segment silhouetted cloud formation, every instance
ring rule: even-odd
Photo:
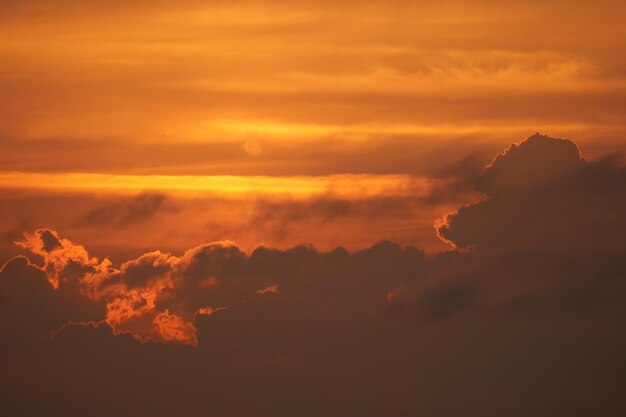
[[[65,286],[76,289],[84,296],[95,301],[105,301],[104,317],[99,323],[105,323],[110,326],[115,334],[129,333],[138,341],[176,342],[197,345],[196,329],[193,324],[196,314],[205,314],[208,310],[244,300],[248,295],[272,293],[265,290],[271,283],[259,277],[245,274],[246,255],[235,245],[229,242],[218,242],[202,245],[189,250],[179,257],[157,251],[147,253],[136,259],[124,262],[118,270],[108,259],[100,260],[89,255],[84,248],[58,236],[57,232],[47,229],[38,229],[34,233],[25,235],[25,239],[18,244],[43,258],[44,265],[39,267],[18,257],[6,264],[3,269],[10,268],[15,261],[24,268],[37,269],[45,273],[52,288],[57,289]],[[208,305],[204,303],[221,303],[217,305]]]
[[[620,289],[626,268],[623,264],[624,248],[622,240],[626,232],[626,170],[614,164],[610,159],[592,162],[582,159],[575,144],[567,140],[555,139],[537,134],[497,156],[477,181],[477,187],[487,195],[485,200],[462,208],[445,216],[437,225],[439,235],[453,246],[470,250],[461,269],[442,267],[436,275],[417,284],[414,289],[425,304],[448,311],[471,307],[502,308],[509,310],[551,310],[588,308],[607,301],[623,295]]]
[[[6,262],[0,271],[0,321],[5,338],[0,353],[6,360],[1,381],[4,414],[83,415],[95,401],[101,406],[90,415],[201,415],[310,416],[318,415],[547,416],[622,415],[625,410],[626,364],[622,358],[626,343],[622,325],[626,317],[625,300],[626,170],[610,159],[586,162],[573,142],[535,134],[496,157],[481,173],[468,169],[463,188],[472,183],[485,199],[456,210],[437,223],[437,233],[454,247],[434,256],[386,241],[352,254],[341,247],[327,253],[302,245],[284,251],[260,246],[249,254],[227,241],[199,245],[177,256],[159,251],[148,252],[117,267],[49,229],[38,229],[18,243],[37,257],[31,260],[21,255]],[[56,408],[46,408],[53,397]]]

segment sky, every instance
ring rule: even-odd
[[[619,416],[626,412],[625,346],[626,210],[626,8],[621,1],[335,1],[5,1],[0,3],[0,323],[1,334],[0,415],[81,415],[366,416]]]

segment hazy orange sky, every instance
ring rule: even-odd
[[[441,214],[468,200],[468,190],[449,193],[440,190],[458,174],[482,167],[495,153],[537,131],[575,140],[588,157],[624,150],[626,90],[624,9],[618,1],[586,4],[542,1],[476,2],[423,1],[247,2],[4,1],[0,7],[0,96],[0,186],[15,199],[29,200],[28,190],[41,190],[70,199],[102,199],[102,190],[123,196],[144,191],[162,193],[166,198],[219,199],[222,203],[201,211],[186,202],[178,204],[147,245],[182,240],[173,250],[209,238],[232,238],[251,250],[259,242],[282,246],[306,242],[328,249],[340,244],[356,249],[386,238],[435,250],[445,247],[432,234],[432,222]],[[40,213],[39,205],[25,202],[3,207],[3,227],[10,235],[16,224],[59,227],[94,245],[99,234],[75,221],[64,220],[64,211],[83,210],[71,218],[89,216],[89,206],[61,204],[60,213]],[[344,211],[342,233],[331,220],[310,207],[312,202],[334,198],[346,202],[386,198],[402,199],[418,190],[423,199],[400,212],[366,216],[362,211]],[[278,218],[271,232],[260,223],[250,231],[258,217],[258,200],[289,200],[285,210],[293,215]],[[139,231],[115,228],[116,240],[132,246]],[[186,227],[184,237],[171,236]],[[359,227],[366,220],[371,227]]]
[[[3,100],[0,121],[2,170],[25,172],[90,172],[131,174],[312,175],[344,173],[406,173],[425,175],[467,153],[483,151],[488,155],[537,131],[576,140],[588,155],[623,147],[624,117],[626,18],[620,1],[593,3],[549,1],[478,1],[474,2],[426,1],[241,2],[3,1],[0,11],[0,89]]]

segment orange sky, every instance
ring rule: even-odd
[[[588,157],[624,150],[626,74],[624,12],[619,2],[580,4],[544,1],[410,2],[282,2],[114,2],[45,1],[31,2],[5,1],[0,7],[0,96],[0,186],[98,194],[105,188],[112,192],[198,190],[223,196],[252,190],[254,195],[295,196],[306,201],[337,192],[337,177],[354,200],[378,194],[405,196],[406,180],[428,185],[468,158],[485,164],[496,151],[537,131],[574,140]],[[328,247],[330,236],[304,233],[280,244],[308,241]],[[431,224],[438,209],[444,211],[465,199],[459,195],[441,208],[423,207],[423,224]],[[357,239],[359,247],[381,238],[404,239],[389,230]],[[4,213],[15,223],[33,216]],[[238,241],[246,237],[232,231]]]
[[[133,417],[207,416],[234,417],[388,417],[626,416],[626,244],[626,0],[0,0],[0,416]]]

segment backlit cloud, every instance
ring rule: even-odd
[[[103,300],[106,304],[104,317],[101,321],[109,325],[115,334],[129,333],[139,341],[178,342],[193,345],[198,343],[193,319],[197,315],[223,308],[230,303],[243,301],[249,295],[275,293],[279,292],[276,284],[270,285],[268,280],[253,276],[246,276],[244,267],[247,257],[237,246],[228,242],[218,242],[193,248],[180,257],[157,251],[144,254],[136,259],[125,262],[117,270],[108,259],[102,260],[89,256],[84,248],[60,237],[57,232],[47,229],[39,229],[31,234],[26,234],[24,240],[17,244],[44,258],[44,264],[41,268],[28,262],[26,267],[42,270],[55,290],[64,285],[78,288],[83,295],[95,301]],[[7,263],[3,269],[13,262],[22,262],[20,257]],[[220,302],[215,307],[207,303]]]

